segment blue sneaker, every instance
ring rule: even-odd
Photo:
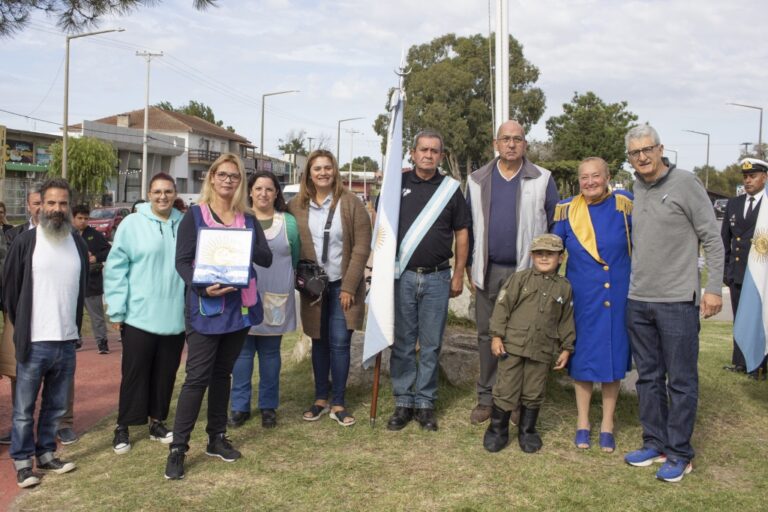
[[[624,458],[625,462],[633,466],[640,467],[650,466],[653,463],[666,463],[667,457],[662,453],[652,448],[644,448],[637,450],[626,454]]]
[[[682,480],[684,476],[692,471],[692,463],[680,460],[668,459],[656,473],[656,478],[668,482],[678,482]]]

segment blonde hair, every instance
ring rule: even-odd
[[[339,200],[345,189],[339,170],[337,161],[333,154],[329,151],[324,149],[313,150],[308,157],[300,182],[300,188],[298,196],[302,207],[307,208],[311,199],[315,199],[316,193],[316,189],[311,179],[310,172],[311,167],[315,159],[322,157],[326,157],[331,161],[333,168],[333,195],[332,204],[335,205]]]
[[[210,167],[205,176],[198,203],[211,205],[215,198],[215,192],[212,185],[216,171],[223,164],[228,162],[234,164],[237,168],[241,178],[232,201],[232,206],[235,211],[239,213],[244,213],[249,211],[247,200],[248,194],[247,179],[242,161],[239,156],[233,153],[222,153],[213,163]]]
[[[579,175],[581,170],[584,165],[593,162],[597,164],[601,169],[609,181],[611,178],[611,173],[608,164],[604,159],[600,157],[592,156],[583,159],[579,164],[577,171],[577,176]]]

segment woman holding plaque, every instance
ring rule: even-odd
[[[313,261],[322,268],[329,279],[324,295],[315,301],[302,294],[301,301],[301,318],[305,334],[312,338],[312,362],[315,385],[315,402],[302,416],[305,421],[316,421],[326,413],[341,426],[352,426],[356,421],[347,411],[345,405],[345,391],[350,362],[350,344],[353,330],[362,328],[365,309],[365,286],[364,273],[371,247],[371,224],[370,217],[361,201],[344,187],[334,155],[327,150],[316,150],[310,154],[301,179],[299,194],[290,201],[289,210],[296,218],[301,242],[301,259]]]
[[[184,283],[175,271],[176,239],[182,215],[172,207],[176,194],[175,182],[170,175],[159,173],[152,177],[148,186],[150,202],[139,205],[137,212],[126,217],[117,231],[103,271],[104,294],[107,307],[107,315],[118,331],[122,328],[122,354],[118,417],[113,442],[113,451],[119,455],[130,451],[129,426],[146,425],[149,417],[149,438],[167,444],[171,442],[172,435],[165,426],[184,343]]]
[[[242,162],[236,154],[224,153],[212,164],[205,177],[198,204],[189,208],[180,225],[177,240],[176,269],[187,286],[185,313],[188,350],[185,380],[178,399],[173,436],[165,472],[166,479],[180,479],[184,477],[184,460],[192,430],[199,414],[204,394],[208,390],[207,432],[209,437],[205,453],[231,463],[242,456],[231,444],[226,436],[227,417],[232,369],[249,329],[262,322],[263,310],[256,288],[256,276],[251,264],[269,268],[272,256],[261,226],[248,211],[246,178]],[[211,266],[220,274],[211,282],[205,279],[210,275]],[[242,244],[244,235],[250,246]],[[240,265],[245,250],[245,265]],[[244,279],[237,269],[244,269]]]
[[[278,180],[271,171],[256,171],[249,179],[249,196],[254,215],[263,229],[273,257],[270,268],[257,267],[258,284],[263,306],[264,316],[262,323],[251,328],[233,369],[230,426],[239,427],[250,418],[254,356],[258,353],[259,372],[258,403],[263,428],[274,428],[276,424],[276,411],[279,400],[279,380],[281,365],[280,351],[282,334],[296,330],[296,316],[294,294],[294,270],[299,259],[300,243],[295,218],[289,213]]]

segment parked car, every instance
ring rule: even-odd
[[[104,235],[109,240],[113,240],[115,232],[121,222],[126,216],[130,214],[130,209],[123,207],[114,207],[112,208],[97,208],[91,211],[88,224]]]
[[[715,214],[717,219],[721,219],[724,217],[727,203],[729,199],[716,199],[714,202],[714,208]]]

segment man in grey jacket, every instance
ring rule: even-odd
[[[471,284],[476,291],[476,319],[480,368],[477,384],[477,404],[469,417],[472,424],[483,423],[489,418],[493,403],[492,388],[496,380],[497,358],[491,354],[491,340],[488,333],[490,319],[499,290],[508,277],[517,270],[524,270],[530,267],[530,243],[534,237],[548,232],[553,222],[554,211],[559,198],[556,185],[550,171],[534,164],[526,158],[527,143],[523,127],[517,121],[511,120],[501,124],[494,140],[494,146],[499,156],[471,174],[467,181],[467,199],[472,221],[470,232],[470,259],[467,269]]]
[[[640,420],[643,428],[643,448],[626,454],[625,461],[632,466],[648,466],[655,462],[664,464],[656,473],[657,479],[677,483],[692,470],[693,449],[690,443],[697,411],[698,387],[699,316],[709,317],[718,313],[722,306],[721,294],[724,260],[724,251],[713,209],[705,189],[693,173],[673,167],[663,156],[663,146],[657,133],[651,126],[643,125],[630,129],[625,140],[629,160],[635,170],[634,205],[632,224],[633,255],[626,322],[639,378],[637,384]],[[698,264],[699,246],[703,246],[709,282],[702,296]]]

